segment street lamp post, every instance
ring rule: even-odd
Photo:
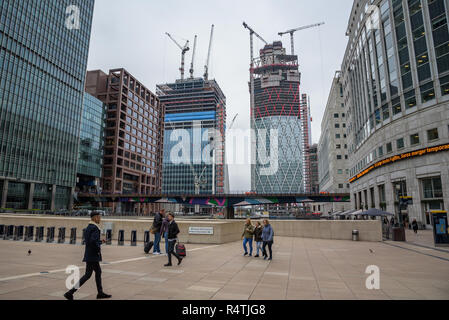
[[[396,241],[406,241],[405,235],[405,231],[402,219],[401,206],[401,197],[400,199],[401,184],[396,184],[397,197],[398,201],[398,220],[395,224],[395,226],[393,229],[393,240]]]

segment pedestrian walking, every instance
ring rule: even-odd
[[[412,222],[412,227],[415,234],[417,234],[418,228],[418,224],[415,218]]]
[[[168,255],[168,227],[169,221],[167,217],[168,216],[164,217],[161,228],[161,238],[162,236],[164,237],[165,245],[165,255]]]
[[[390,224],[387,218],[385,216],[383,220],[383,225],[386,239],[389,239],[390,237]]]
[[[161,209],[160,212],[156,213],[153,222],[151,229],[151,233],[155,234],[154,235],[154,240],[153,255],[157,255],[161,254],[160,249],[161,232],[162,222],[165,215],[165,209]]]
[[[86,270],[83,276],[74,287],[64,294],[64,297],[69,300],[73,300],[73,294],[89,279],[94,271],[97,290],[97,299],[104,299],[112,296],[103,292],[101,274],[102,273],[100,263],[102,261],[101,248],[101,244],[106,242],[100,239],[101,230],[100,226],[101,216],[98,211],[91,211],[91,220],[84,233],[85,243],[85,250],[83,262],[86,262]]]
[[[259,250],[263,252],[262,247],[263,243],[262,236],[263,227],[259,220],[258,222],[257,220],[257,224],[254,230],[254,241],[256,242],[256,246],[257,250],[255,257],[259,257]]]
[[[174,219],[174,217],[173,213],[169,212],[167,217],[169,222],[168,225],[168,263],[163,266],[169,267],[167,266],[172,266],[172,257],[170,256],[174,255],[178,260],[178,265],[181,264],[183,258],[176,253],[175,246],[177,239],[177,235],[178,235],[180,231],[178,226]]]
[[[264,219],[263,224],[264,222],[264,227],[262,233],[263,247],[263,251],[264,259],[265,261],[268,257],[268,260],[272,260],[272,248],[274,236],[274,232],[272,227],[269,222],[268,219]],[[268,246],[269,254],[269,259],[266,249],[267,245]]]
[[[244,256],[248,255],[247,244],[249,244],[249,247],[250,251],[249,256],[252,256],[253,246],[253,241],[254,227],[251,222],[251,218],[248,218],[244,226],[244,230],[242,234],[243,245],[244,251]]]

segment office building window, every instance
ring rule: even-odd
[[[396,140],[397,148],[398,150],[404,148],[404,140],[405,139],[401,138]]]
[[[384,156],[383,155],[383,146],[380,146],[378,149],[379,158],[380,157]]]
[[[443,198],[442,186],[441,179],[440,177],[436,177],[432,178],[422,179],[422,184],[423,196],[425,199],[442,198]]]
[[[390,142],[386,144],[386,149],[387,153],[388,153],[392,152],[392,143]]]
[[[420,140],[419,142],[419,135],[417,132],[416,134],[410,135],[410,144],[413,145],[419,144]]]
[[[428,130],[427,133],[428,141],[431,141],[439,139],[438,128],[433,128],[435,129]]]
[[[431,100],[435,99],[435,93],[434,89],[433,82],[430,82],[426,84],[421,86],[420,89],[422,102],[424,103]]]

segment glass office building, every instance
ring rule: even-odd
[[[94,0],[51,0],[47,1],[35,0],[1,0],[0,5],[0,177],[1,207],[27,209],[33,208],[51,210],[71,207],[71,196],[76,180],[79,137],[86,70],[94,2]]]
[[[347,109],[350,186],[353,209],[376,208],[399,214],[398,197],[403,196],[413,196],[413,204],[401,209],[402,218],[431,226],[431,210],[449,210],[449,152],[449,96],[449,53],[448,2],[444,0],[356,0],[353,6],[347,31],[349,40],[342,66],[342,81],[344,89],[344,103]]]
[[[161,101],[165,106],[165,116],[164,123],[165,127],[164,138],[163,175],[162,194],[222,194],[227,193],[229,184],[225,162],[225,148],[226,98],[218,84],[215,80],[207,80],[200,78],[192,78],[184,80],[178,80],[174,83],[162,84],[157,86],[157,93]]]
[[[105,117],[105,106],[103,102],[89,94],[85,92],[82,118],[81,123],[79,151],[77,178],[77,191],[86,192],[98,192],[100,186],[99,182],[102,174],[104,139]]]

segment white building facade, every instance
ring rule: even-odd
[[[319,188],[320,192],[337,193],[349,193],[349,166],[347,136],[347,112],[343,97],[343,92],[341,72],[337,71],[333,80],[326,107],[321,125],[321,134],[318,146],[318,158]],[[345,211],[350,209],[350,203],[322,203],[320,207],[320,212],[327,214],[339,211]]]

